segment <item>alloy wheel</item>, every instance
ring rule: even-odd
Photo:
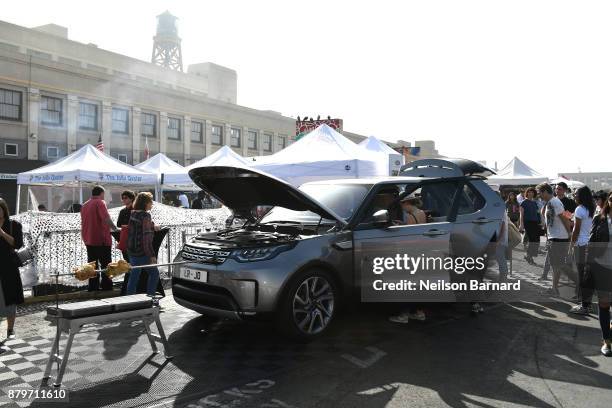
[[[316,334],[324,330],[328,325],[333,317],[335,296],[331,285],[326,278],[318,276],[312,276],[305,279],[299,286],[295,293],[292,304],[294,321],[300,331],[307,334],[312,335]]]

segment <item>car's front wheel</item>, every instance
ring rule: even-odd
[[[280,329],[289,336],[304,340],[310,340],[320,335],[328,328],[336,314],[338,292],[334,280],[328,272],[321,270],[311,270],[290,281],[280,305],[278,324]]]

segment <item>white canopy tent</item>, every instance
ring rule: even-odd
[[[54,162],[36,169],[18,174],[17,181],[18,186],[17,199],[17,208],[19,208],[20,189],[21,185],[38,186],[56,186],[79,187],[79,202],[83,203],[82,185],[86,183],[123,185],[124,186],[155,186],[157,181],[156,175],[131,166],[103,153],[91,145],[86,145],[69,155]]]
[[[135,167],[146,172],[155,174],[157,177],[156,189],[157,201],[159,201],[159,195],[162,189],[166,190],[169,189],[192,190],[196,187],[191,180],[186,183],[168,183],[167,178],[170,174],[180,175],[185,174],[187,170],[182,166],[166,156],[162,153],[158,153],[145,161],[136,165]]]
[[[171,172],[163,174],[164,180],[164,185],[188,185],[193,183],[187,172],[194,168],[212,166],[249,167],[252,163],[236,153],[228,146],[223,146],[214,153],[186,167],[184,167],[182,172]]]
[[[324,124],[314,130],[286,148],[262,160],[258,160],[251,164],[254,168],[284,180],[295,186],[311,181],[331,179],[353,178],[388,175],[388,161],[381,159],[381,155],[366,151],[330,127]]]
[[[500,186],[509,185],[513,185],[517,186],[522,185],[534,185],[549,181],[548,177],[543,175],[530,167],[518,158],[514,157],[507,165],[497,172],[497,174],[488,178],[487,181],[492,184],[502,185]]]
[[[394,150],[385,143],[374,136],[371,136],[359,143],[359,146],[368,152],[383,155],[389,163],[389,175],[393,175],[398,173],[402,165],[405,164],[403,155]]]

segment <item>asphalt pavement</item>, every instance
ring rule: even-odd
[[[596,316],[574,316],[567,313],[572,303],[566,299],[549,298],[542,302],[485,303],[485,312],[476,317],[470,316],[468,304],[434,304],[427,307],[428,320],[401,325],[388,322],[387,318],[396,308],[392,305],[352,305],[340,315],[326,336],[308,344],[300,344],[281,337],[269,323],[214,322],[179,306],[169,296],[162,301],[162,319],[175,359],[165,360],[162,355],[152,355],[142,326],[135,323],[105,325],[76,336],[63,387],[69,391],[69,402],[54,406],[95,407],[101,406],[192,407],[485,407],[608,407],[612,398],[612,360],[599,354],[600,333]],[[39,384],[55,330],[44,319],[39,306],[21,309],[17,324],[18,339],[5,344],[10,350],[0,356],[0,389],[35,387]],[[521,262],[522,252],[517,252],[514,259],[515,273],[544,289],[551,283],[536,281],[541,269]],[[0,401],[8,406],[49,406],[39,401],[11,401],[5,394]]]

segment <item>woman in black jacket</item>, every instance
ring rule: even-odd
[[[610,304],[612,288],[612,193],[607,197],[600,214],[593,218],[593,222],[588,249],[588,256],[587,260],[593,281],[593,287],[597,292],[599,300],[599,315],[600,325],[602,332],[603,344],[600,351],[606,356],[612,356],[612,348],[611,344],[612,338],[610,324]]]
[[[23,244],[22,226],[19,222],[9,219],[10,215],[8,206],[5,200],[0,198],[0,265],[3,265],[0,269],[0,316],[6,316],[8,321],[7,338],[11,339],[15,337],[14,326],[16,315],[16,305],[24,303],[23,289],[19,270],[20,262],[15,250],[21,248]]]
[[[126,190],[121,193],[121,199],[124,206],[120,211],[118,217],[116,225],[120,228],[127,228],[130,218],[133,207],[133,203],[136,196],[134,192],[129,190]],[[122,296],[126,294],[130,273],[128,272],[124,275],[124,280],[120,294]],[[123,250],[122,253],[123,259],[129,262],[129,258],[127,250]]]

